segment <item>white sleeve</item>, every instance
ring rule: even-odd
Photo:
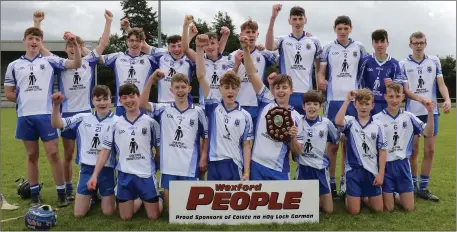
[[[11,62],[7,67],[6,73],[5,76],[4,85],[9,86],[16,86],[16,81],[14,71],[14,66],[15,62]]]
[[[75,127],[77,123],[81,122],[87,115],[90,115],[90,113],[79,113],[70,117],[62,118],[63,130],[68,130],[66,129],[74,128]]]
[[[113,123],[113,124],[108,126],[106,130],[105,136],[103,140],[102,144],[100,144],[101,147],[106,149],[111,150],[114,144],[113,145],[114,138],[114,134],[116,130],[116,124],[118,123]]]

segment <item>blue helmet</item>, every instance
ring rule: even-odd
[[[25,216],[25,226],[33,230],[50,230],[51,227],[56,225],[57,216],[55,212],[56,211],[53,211],[50,205],[43,205],[43,206],[36,208],[30,208],[26,215]]]

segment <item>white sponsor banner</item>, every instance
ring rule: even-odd
[[[289,180],[287,181],[172,181],[170,183],[170,195],[169,222],[181,224],[193,223],[206,224],[233,224],[290,223],[319,223],[319,184],[317,180]]]

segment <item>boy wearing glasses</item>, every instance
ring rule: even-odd
[[[444,99],[443,108],[445,114],[450,113],[451,103],[448,90],[444,82],[440,61],[437,56],[427,55],[424,53],[427,43],[425,34],[421,32],[414,32],[410,37],[410,47],[414,52],[405,59],[400,62],[400,66],[405,78],[404,83],[404,87],[407,97],[406,106],[406,110],[412,113],[419,118],[422,122],[427,123],[427,110],[424,105],[431,101],[437,105],[437,97],[436,90],[437,86]],[[415,136],[414,141],[414,145],[412,154],[410,158],[412,176],[414,187],[414,191],[417,196],[424,199],[434,201],[439,201],[439,198],[431,193],[428,189],[428,185],[431,171],[435,147],[435,139],[438,132],[438,117],[440,113],[437,106],[434,110],[434,131],[432,136],[424,136],[424,158],[422,164],[419,187],[417,178],[418,166],[419,137]]]

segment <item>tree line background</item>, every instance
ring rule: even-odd
[[[130,26],[143,28],[146,36],[146,41],[150,46],[158,47],[158,18],[157,11],[152,7],[148,7],[146,0],[122,0],[120,3],[125,15],[129,18]],[[220,29],[224,26],[228,27],[231,32],[226,46],[223,55],[227,55],[239,48],[239,35],[231,18],[226,12],[218,11],[211,22],[207,22],[199,18],[194,20],[199,33],[205,33],[211,31],[216,32],[220,38]],[[456,59],[451,55],[447,55],[443,57],[439,56],[445,80],[451,98],[456,98]],[[114,53],[127,50],[126,43],[126,32],[122,31],[120,35],[117,33],[111,35],[109,44],[105,49],[104,54]],[[109,86],[112,92],[115,93],[115,86],[114,72],[110,68],[103,65],[97,65],[98,78],[97,79],[99,84],[103,84]],[[192,80],[192,96],[194,96],[194,102],[198,102],[198,82],[194,72]],[[157,87],[154,86],[149,100],[157,102]],[[278,66],[274,65],[267,69],[267,75],[273,72],[278,72]],[[167,35],[162,33],[162,44],[166,44]],[[195,49],[195,39],[192,39],[190,43],[191,48]],[[315,87],[315,77],[313,71],[313,82]],[[438,90],[438,98],[442,97]]]

